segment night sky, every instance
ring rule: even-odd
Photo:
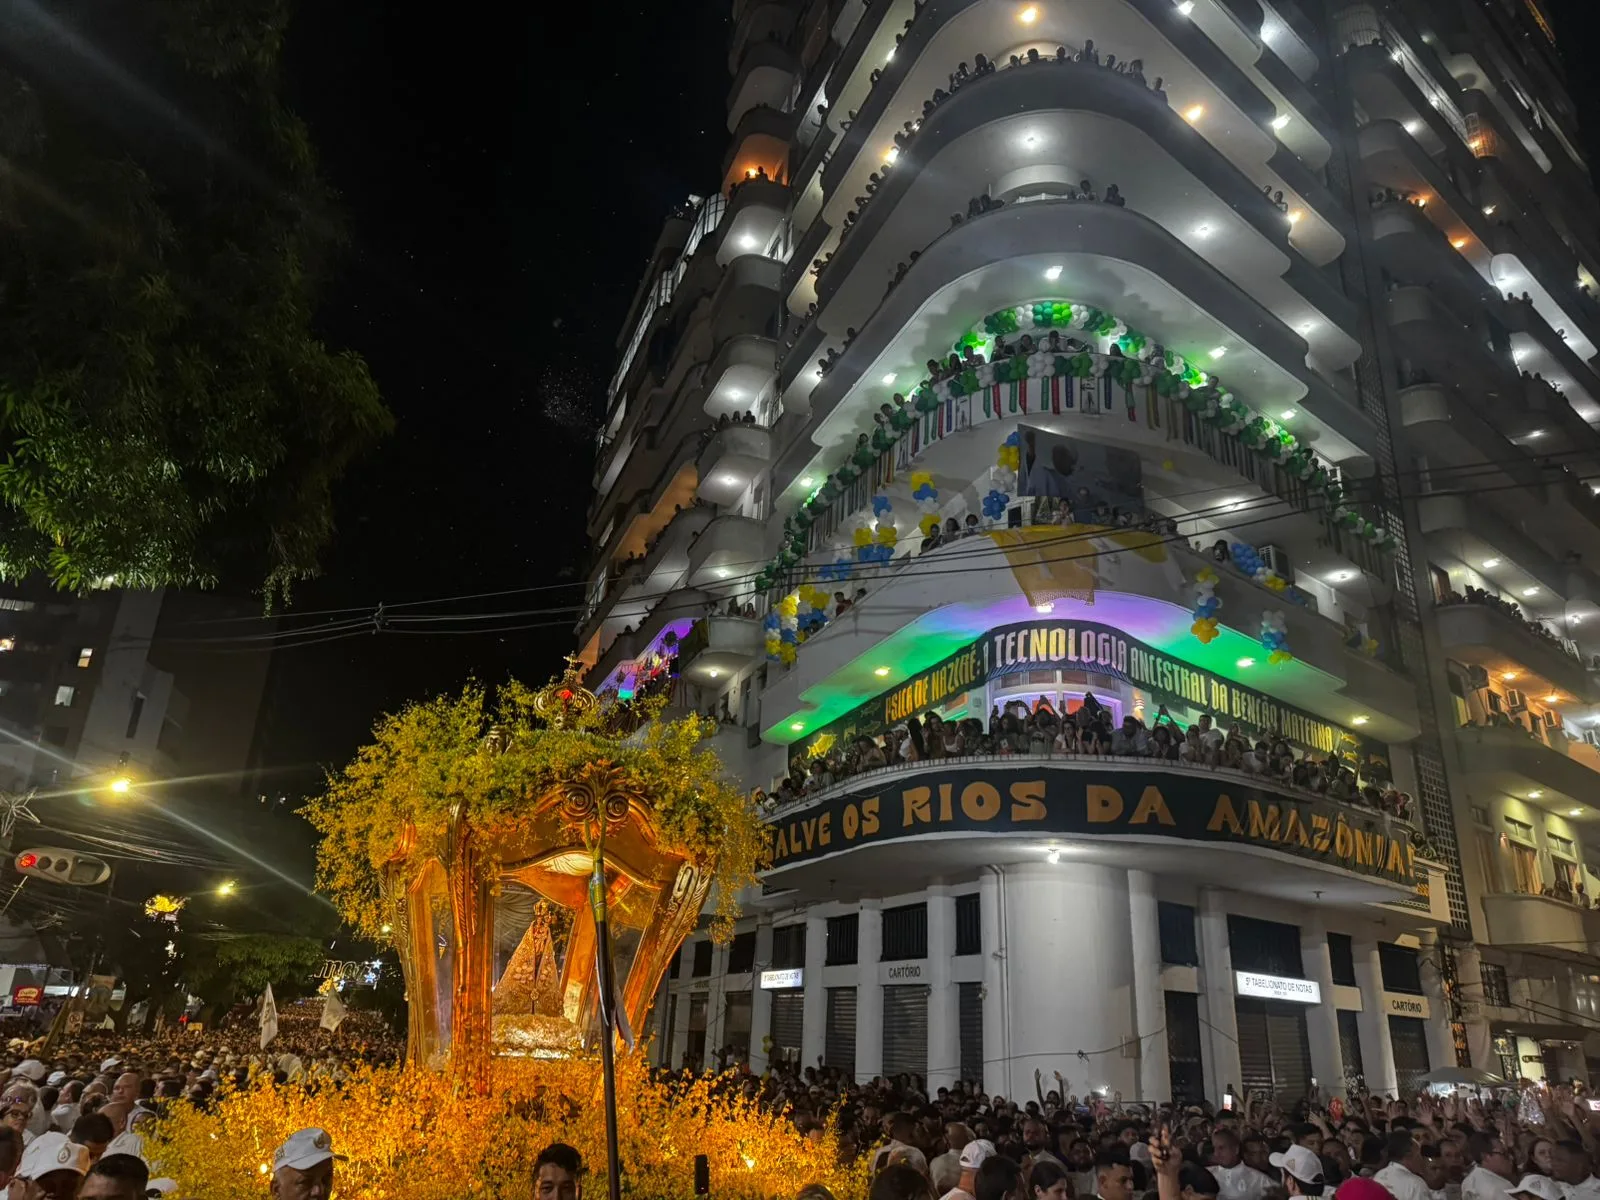
[[[344,481],[338,541],[326,558],[324,578],[296,593],[295,612],[582,581],[592,443],[582,424],[597,418],[624,312],[665,213],[688,195],[714,186],[726,140],[728,10],[725,0],[662,4],[540,6],[520,16],[483,21],[484,10],[422,9],[376,0],[302,3],[285,52],[290,104],[308,123],[327,176],[343,197],[351,243],[320,320],[329,343],[362,352],[399,423],[395,435]],[[378,714],[468,679],[545,678],[572,647],[570,616],[508,618],[506,624],[554,620],[549,628],[487,636],[373,636],[278,654],[267,753],[279,765],[346,761]],[[575,604],[582,588],[464,601],[455,611],[512,611]],[[1563,43],[1581,53],[1596,19],[1570,0],[1556,9]],[[1596,81],[1580,62],[1572,73],[1594,162]]]
[[[582,581],[593,444],[581,423],[597,419],[623,316],[664,215],[690,193],[715,188],[726,139],[728,5],[717,3],[535,6],[522,15],[395,5],[385,0],[302,3],[285,51],[290,105],[308,124],[328,178],[343,199],[351,243],[320,320],[327,341],[364,354],[399,427],[345,482],[340,493],[340,530],[320,580],[297,591],[292,610],[307,611]],[[552,628],[490,636],[377,636],[278,654],[269,753],[277,763],[343,762],[380,712],[476,678],[543,680],[572,648],[572,617],[563,614],[504,622],[556,621]],[[575,604],[583,589],[573,588],[465,602],[452,611],[507,611]]]

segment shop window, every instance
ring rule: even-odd
[[[1190,966],[1198,966],[1198,952],[1195,928],[1196,911],[1193,906],[1164,902],[1158,902],[1158,918],[1161,961],[1167,964]]]
[[[956,955],[973,955],[981,953],[981,893],[970,893],[955,898],[955,915]]]
[[[1511,1007],[1511,1002],[1506,968],[1502,965],[1483,961],[1481,965],[1481,979],[1485,1004],[1501,1007]]]
[[[806,943],[806,926],[803,922],[789,925],[776,927],[773,932],[772,961],[771,965],[773,969],[786,969],[803,968],[805,959]]]
[[[728,974],[746,974],[752,970],[754,962],[756,935],[754,931],[735,933],[729,948]]]
[[[1422,994],[1419,956],[1416,950],[1395,944],[1380,942],[1378,946],[1383,989],[1387,991],[1415,994]]]
[[[1357,986],[1354,966],[1352,937],[1345,934],[1328,932],[1327,940],[1333,984],[1340,986]]]
[[[1235,969],[1294,978],[1304,978],[1299,930],[1297,926],[1229,914],[1228,929],[1232,964]]]
[[[1352,1010],[1340,1010],[1337,1014],[1337,1019],[1341,1056],[1341,1065],[1344,1073],[1347,1090],[1356,1093],[1364,1088],[1364,1064],[1361,1052],[1359,1033],[1359,1013]]]
[[[843,916],[829,918],[827,923],[825,965],[852,965],[857,962],[858,948],[859,915],[854,913]]]
[[[927,958],[928,953],[927,928],[927,907],[924,902],[882,910],[882,961],[895,961]]]

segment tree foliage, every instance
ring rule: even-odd
[[[316,298],[338,235],[330,193],[320,180],[306,129],[281,103],[278,59],[289,12],[288,0],[32,0],[4,6],[8,26],[0,57],[0,573],[9,578],[40,570],[65,589],[82,589],[111,577],[126,585],[204,584],[247,573],[275,590],[313,572],[332,531],[331,488],[349,462],[390,428],[390,418],[361,357],[325,347],[311,329]]]
[[[203,933],[183,938],[183,978],[188,990],[210,1007],[224,1008],[240,997],[255,996],[271,985],[278,1000],[287,1001],[317,990],[313,976],[325,957],[324,944],[316,938],[274,933],[233,934]]]
[[[381,938],[387,918],[379,897],[379,869],[393,854],[403,828],[415,828],[418,847],[409,860],[415,870],[431,855],[442,858],[452,815],[458,810],[479,829],[503,827],[528,810],[532,801],[596,761],[610,761],[635,781],[653,805],[659,846],[713,872],[718,895],[717,932],[726,936],[738,911],[738,892],[758,882],[755,873],[768,856],[765,829],[747,795],[725,778],[719,758],[703,743],[716,724],[696,715],[669,722],[654,708],[636,733],[623,738],[612,725],[613,714],[593,712],[568,729],[548,727],[535,712],[535,692],[513,681],[490,695],[479,685],[414,705],[379,720],[373,738],[342,771],[329,777],[326,793],[310,802],[304,813],[323,837],[318,849],[318,885],[351,924],[369,936]],[[493,872],[498,866],[490,840],[483,866]]]

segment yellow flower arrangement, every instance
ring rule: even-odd
[[[587,1190],[603,1195],[605,1154],[600,1070],[593,1060],[540,1061],[501,1059],[494,1064],[492,1086],[486,1095],[458,1089],[447,1075],[413,1069],[365,1069],[339,1087],[327,1082],[314,1090],[265,1084],[225,1093],[209,1112],[178,1105],[147,1139],[147,1152],[158,1171],[179,1181],[181,1195],[218,1200],[260,1200],[275,1147],[296,1129],[313,1126],[329,1131],[335,1152],[348,1158],[336,1167],[336,1195],[354,1200],[456,1200],[469,1195],[502,1200],[532,1200],[532,1163],[543,1146],[559,1140],[576,1146],[593,1175]],[[834,1133],[810,1139],[799,1134],[785,1116],[759,1110],[730,1087],[719,1090],[707,1079],[674,1089],[652,1079],[641,1054],[617,1062],[623,1193],[637,1198],[692,1195],[694,1157],[704,1153],[709,1161],[713,1194],[721,1200],[791,1197],[805,1182],[822,1182],[841,1200],[867,1195],[865,1159],[841,1168]]]

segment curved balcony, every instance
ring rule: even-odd
[[[703,616],[715,599],[702,591],[685,588],[659,598],[643,616],[637,627],[623,630],[603,645],[597,661],[586,675],[587,685],[597,692],[614,689],[620,693],[631,693],[641,662],[665,653],[687,636],[695,620]]]
[[[1375,450],[1373,425],[1306,365],[1306,339],[1284,322],[1320,318],[1313,308],[1270,311],[1159,225],[1126,207],[1061,200],[1008,204],[943,233],[923,252],[881,301],[834,366],[810,391],[812,412],[826,418],[861,382],[943,355],[981,314],[1037,297],[1066,295],[1116,314],[1131,327],[1158,333],[1161,342],[1200,362],[1221,346],[1226,380],[1246,400],[1276,409],[1281,402],[1296,403],[1345,443],[1327,453],[1336,460]],[[858,414],[842,409],[842,427],[817,431],[819,445],[854,437]]]
[[[1465,602],[1436,606],[1437,629],[1442,646],[1469,661],[1485,666],[1493,674],[1501,673],[1506,664],[1514,664],[1518,671],[1520,688],[1534,694],[1561,694],[1587,703],[1600,702],[1600,689],[1580,658],[1567,652],[1560,642],[1532,631],[1523,620],[1484,605]]]
[[[676,586],[688,568],[689,550],[700,533],[715,517],[714,509],[694,502],[679,509],[659,531],[642,554],[618,566],[612,578],[578,630],[578,640],[581,646],[597,633],[615,633],[622,625],[636,622],[648,612],[652,603],[667,590]],[[646,511],[642,500],[619,516],[619,526],[630,524],[632,517]],[[619,546],[624,531],[620,528],[606,548],[601,561],[608,560]]]
[[[874,894],[891,894],[902,884],[988,865],[1058,863],[1065,873],[1078,861],[1153,871],[1161,875],[1300,901],[1312,879],[1324,903],[1384,903],[1415,894],[1417,862],[1409,828],[1376,813],[1278,788],[1242,775],[1143,760],[1017,756],[1009,758],[955,758],[869,771],[776,814],[770,820],[773,866],[763,874],[768,883],[804,894],[868,889]]]
[[[695,542],[687,564],[689,582],[691,586],[710,589],[731,578],[745,576],[759,569],[765,558],[766,536],[766,522],[752,518],[735,515],[722,515],[711,522]]]
[[[1396,120],[1376,120],[1360,128],[1357,142],[1371,184],[1426,199],[1425,216],[1448,238],[1466,237],[1487,246],[1492,225],[1477,203],[1463,192],[1432,156]]]
[[[1069,5],[1040,5],[1035,22],[1025,27],[1017,24],[1018,7],[1007,0],[948,0],[923,6],[889,61],[881,27],[873,59],[860,62],[882,63],[882,77],[867,90],[859,72],[841,92],[836,107],[842,113],[855,109],[855,118],[823,172],[823,187],[832,197],[858,195],[903,123],[920,117],[924,101],[947,82],[953,65],[980,52],[999,64],[1032,48],[1049,57],[1061,45],[1074,53],[1088,41],[1123,60],[1142,59],[1149,78],[1161,77],[1175,109],[1182,111],[1198,104],[1207,112],[1203,132],[1235,162],[1244,165],[1265,164],[1277,147],[1268,127],[1275,109],[1237,65],[1193,21],[1177,12],[1169,0],[1087,0]]]
[[[741,255],[762,253],[782,226],[787,216],[790,189],[774,180],[758,178],[740,180],[730,187],[727,212],[718,231],[717,262],[724,265]]]
[[[708,364],[704,379],[706,390],[703,411],[714,418],[724,415],[737,416],[750,409],[772,386],[776,371],[777,346],[774,339],[765,335],[739,334],[721,344]]]
[[[1492,268],[1496,286],[1502,292],[1518,296],[1527,295],[1532,306],[1543,320],[1578,358],[1586,362],[1593,358],[1596,347],[1590,333],[1596,328],[1593,302],[1574,286],[1576,263],[1569,264],[1571,275],[1563,278],[1548,270],[1542,260],[1531,252],[1525,239],[1515,227],[1503,222],[1492,228],[1490,244],[1494,253]]]
[[[701,499],[716,505],[729,505],[736,502],[771,459],[771,436],[769,430],[760,426],[734,424],[714,431],[697,458],[696,467],[699,480],[697,494]]]
[[[1053,622],[1086,621],[1112,625],[1128,636],[1245,689],[1267,690],[1275,700],[1347,728],[1358,715],[1363,733],[1390,743],[1408,742],[1419,730],[1415,685],[1378,661],[1347,649],[1344,626],[1294,605],[1226,568],[1218,568],[1219,636],[1204,646],[1192,635],[1193,574],[1211,561],[1147,532],[1113,531],[1075,541],[1070,559],[1028,548],[1051,545],[1049,528],[1033,528],[961,541],[926,554],[898,558],[878,571],[858,571],[850,586],[867,586],[869,595],[808,639],[790,670],[770,675],[762,700],[764,738],[783,743],[795,740],[794,723],[817,730],[875,694],[1005,626],[1039,620],[1041,602]],[[1284,612],[1293,662],[1267,668],[1259,637],[1261,615],[1267,611]]]
[[[1425,209],[1407,201],[1391,200],[1372,206],[1371,228],[1377,251],[1395,278],[1425,280],[1435,284],[1447,284],[1465,304],[1498,304],[1499,294],[1486,278],[1492,252],[1483,244],[1474,239],[1469,229],[1459,229],[1453,238],[1435,223],[1432,202]]]
[[[760,619],[722,615],[712,615],[700,619],[682,642],[677,657],[678,669],[682,678],[703,685],[713,685],[720,679],[731,677],[764,657],[765,632]]]
[[[786,180],[789,145],[796,123],[796,116],[769,105],[755,105],[746,110],[738,120],[723,161],[721,190],[725,192],[733,183],[765,173],[766,178],[782,182]]]
[[[799,61],[783,36],[769,36],[753,39],[736,47],[730,65],[734,73],[734,81],[728,96],[728,129],[732,134],[746,114],[759,106],[779,111],[787,101],[800,67]],[[778,7],[766,5],[763,10]]]
[[[1371,122],[1392,121],[1400,125],[1430,156],[1448,152],[1464,163],[1472,154],[1466,144],[1466,137],[1445,114],[1446,95],[1441,90],[1432,97],[1426,96],[1398,59],[1398,53],[1378,42],[1352,48],[1342,55],[1353,93]]]
[[[1460,557],[1470,562],[1481,562],[1497,557],[1554,595],[1565,595],[1574,590],[1569,568],[1541,549],[1528,535],[1524,527],[1469,497],[1460,494],[1418,497],[1418,523],[1424,535],[1445,534],[1434,540],[1441,554]]]
[[[1581,418],[1588,422],[1600,419],[1600,371],[1591,363],[1580,358],[1532,302],[1506,300],[1499,314],[1506,328],[1510,330],[1514,362],[1520,370],[1536,374],[1562,391]]]
[[[1474,786],[1508,793],[1520,798],[1539,793],[1539,802],[1552,807],[1595,806],[1596,787],[1600,784],[1600,754],[1583,742],[1569,742],[1558,732],[1550,745],[1522,728],[1467,726],[1454,731],[1461,763],[1473,779]]]
[[[1391,289],[1382,300],[1388,323],[1407,357],[1423,366],[1435,379],[1444,380],[1472,393],[1498,389],[1500,395],[1513,394],[1521,389],[1509,366],[1490,347],[1487,332],[1478,328],[1464,299],[1455,300],[1463,311],[1456,311],[1446,304],[1444,294],[1424,286],[1406,285]]]
[[[1579,963],[1591,963],[1600,957],[1600,913],[1579,908],[1570,902],[1552,897],[1515,893],[1500,893],[1481,896],[1488,944],[1505,949],[1522,950],[1541,956]]]

